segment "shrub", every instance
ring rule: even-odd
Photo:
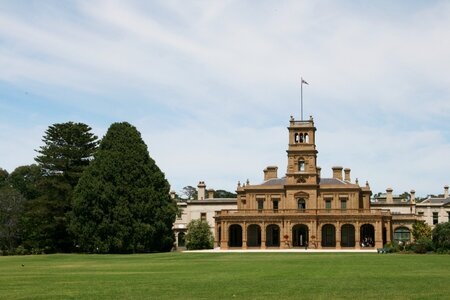
[[[209,249],[213,248],[214,240],[211,230],[210,230],[208,222],[197,219],[198,220],[193,220],[189,223],[187,227],[186,242],[186,247],[188,250],[205,249]]]
[[[415,245],[415,249],[413,250],[415,253],[419,253],[421,254],[426,253],[433,250],[433,244],[431,240],[427,238],[421,238],[416,241],[414,245]]]
[[[398,252],[402,250],[398,242],[394,241],[387,243],[384,245],[384,249],[385,248],[389,249],[389,252],[393,253],[394,252]]]
[[[435,249],[439,249],[442,251],[446,250],[450,250],[450,222],[446,222],[448,223],[441,223],[436,225],[432,232],[432,241]]]

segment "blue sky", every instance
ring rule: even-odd
[[[112,122],[128,121],[139,129],[151,153],[176,192],[203,179],[210,188],[234,190],[238,181],[262,182],[262,170],[268,165],[278,165],[280,176],[286,171],[287,126],[290,114],[298,118],[300,113],[300,75],[310,83],[304,90],[305,116],[313,115],[317,129],[318,162],[324,177],[331,176],[331,166],[341,165],[352,169],[352,179],[368,180],[375,193],[391,187],[398,193],[415,189],[418,195],[443,192],[443,186],[450,183],[450,3],[445,1],[272,1],[9,1],[0,1],[0,167],[11,171],[18,166],[32,163],[46,128],[53,123],[71,121],[87,123],[100,138]]]

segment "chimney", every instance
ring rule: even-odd
[[[351,169],[347,168],[345,168],[344,171],[345,177],[345,181],[350,182],[351,182],[350,175]]]
[[[208,189],[207,191],[208,199],[210,199],[214,198],[214,189]]]
[[[387,194],[386,199],[386,203],[393,203],[393,194],[392,196],[393,189],[391,188],[387,188],[386,191]]]
[[[333,178],[336,179],[342,180],[342,170],[343,168],[339,166],[334,166],[333,168],[332,166],[333,174]]]
[[[197,185],[198,189],[198,200],[204,200],[205,198],[206,185],[205,185],[204,181],[199,181],[199,184]]]
[[[176,199],[177,195],[175,191],[170,191],[170,198],[172,199]]]
[[[411,190],[410,193],[411,197],[410,201],[411,203],[415,203],[415,190]]]
[[[445,186],[444,187],[444,197],[445,199],[449,197],[449,186],[447,185]]]
[[[266,180],[277,178],[277,171],[278,167],[274,166],[269,166],[264,169],[264,181],[268,181]]]

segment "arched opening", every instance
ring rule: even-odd
[[[306,202],[304,198],[299,198],[297,201],[299,211],[300,210],[305,210],[306,208]]]
[[[327,224],[322,227],[322,243],[321,241],[322,247],[335,247],[336,245],[335,226],[330,224]]]
[[[280,245],[280,229],[278,225],[272,224],[270,225],[268,225],[266,229],[266,246],[269,247],[279,247]]]
[[[361,226],[360,235],[361,246],[364,247],[374,247],[375,245],[375,233],[374,226],[370,224],[365,224]]]
[[[302,224],[297,224],[293,226],[292,231],[292,236],[293,240],[292,243],[293,247],[304,247],[309,241],[309,235],[308,228],[306,225]]]
[[[406,242],[410,241],[411,237],[411,233],[409,229],[405,227],[399,227],[394,230],[394,241],[399,242]]]
[[[355,227],[352,225],[350,224],[346,224],[341,227],[341,246],[344,247],[355,247]]]
[[[178,235],[178,247],[185,247],[185,233],[183,232],[179,232]]]
[[[242,247],[242,228],[240,225],[234,224],[229,227],[229,239],[228,244],[229,242],[229,247]]]
[[[299,142],[299,137],[298,133],[295,133],[294,136],[294,142],[297,143]]]
[[[309,143],[309,136],[306,132],[304,136],[305,143]]]
[[[300,133],[299,138],[299,142],[302,143],[303,143],[303,135],[304,134]]]
[[[298,164],[298,171],[305,171],[305,161],[303,159],[299,159]]]
[[[250,247],[260,247],[261,245],[261,229],[259,225],[253,224],[251,225],[249,225],[247,231],[247,246]]]

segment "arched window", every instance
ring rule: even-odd
[[[303,135],[301,132],[299,138],[300,143],[303,143],[304,139],[303,140]]]
[[[408,228],[404,227],[400,227],[394,230],[394,240],[398,242],[400,241],[405,242],[410,241],[410,231]]]
[[[322,227],[322,247],[335,247],[336,245],[336,238],[335,234],[336,234],[335,228],[334,226],[330,224],[327,224]]]
[[[299,137],[298,133],[295,133],[294,138],[294,142],[297,143],[299,142]]]
[[[229,227],[229,242],[228,240],[229,247],[242,247],[242,228],[241,226],[237,224],[234,224]]]
[[[298,171],[302,172],[305,171],[305,161],[302,159],[301,158],[298,162]]]
[[[266,246],[269,247],[279,247],[280,245],[280,227],[277,225],[273,224],[266,226]]]
[[[354,247],[355,245],[355,229],[353,225],[349,224],[346,224],[341,227],[341,246],[344,247]]]
[[[306,202],[304,198],[299,198],[297,202],[298,202],[298,208],[299,210],[303,210],[306,209]]]
[[[309,136],[306,132],[304,136],[305,143],[309,143]]]

